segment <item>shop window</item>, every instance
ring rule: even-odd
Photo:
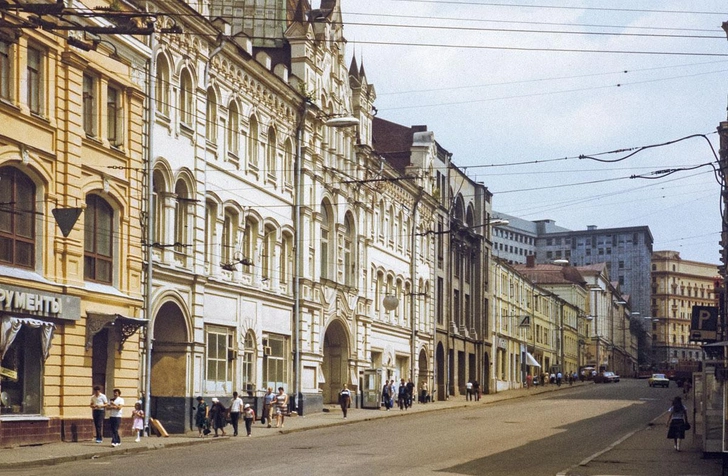
[[[43,364],[48,356],[54,329],[53,324],[33,319],[28,319],[5,317],[0,322],[2,330],[0,334],[0,366],[3,370],[0,379],[0,414],[41,414]]]
[[[87,280],[111,284],[113,276],[113,242],[114,238],[113,221],[113,210],[107,202],[98,196],[89,194],[86,201],[85,220],[84,226],[85,236],[84,275]]]
[[[20,171],[10,167],[0,168],[0,219],[0,263],[29,268],[35,267],[35,202],[36,188],[32,181]]]
[[[288,375],[288,363],[287,356],[289,355],[288,348],[288,341],[286,337],[282,336],[269,335],[264,341],[263,379],[264,385],[267,387],[279,388],[280,386],[287,387]]]

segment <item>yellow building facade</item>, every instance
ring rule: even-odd
[[[138,329],[144,326],[142,312],[142,223],[144,75],[146,48],[138,40],[111,37],[102,41],[94,52],[68,46],[66,39],[50,32],[15,28],[28,15],[5,11],[5,23],[0,32],[0,237],[0,446],[87,439],[94,435],[89,403],[93,385],[100,385],[108,396],[118,387],[126,401],[125,418],[139,395],[140,354]]]

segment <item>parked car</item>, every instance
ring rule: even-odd
[[[608,383],[619,382],[620,377],[613,372],[609,371],[605,371],[598,374],[594,377],[594,383]]]
[[[660,386],[668,389],[670,381],[666,378],[665,374],[653,374],[648,380],[648,385],[651,387],[655,387]]]

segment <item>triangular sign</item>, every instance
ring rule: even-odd
[[[72,229],[83,210],[82,208],[54,208],[52,213],[64,237],[68,237]]]
[[[530,327],[530,316],[526,315],[522,317],[522,319],[519,324],[519,327]]]

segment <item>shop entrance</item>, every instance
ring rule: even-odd
[[[322,369],[325,382],[321,384],[323,392],[323,403],[336,403],[338,400],[338,394],[344,383],[349,384],[348,366],[349,348],[347,337],[347,333],[343,325],[338,321],[334,321],[329,326],[326,331],[324,339],[323,360]]]

